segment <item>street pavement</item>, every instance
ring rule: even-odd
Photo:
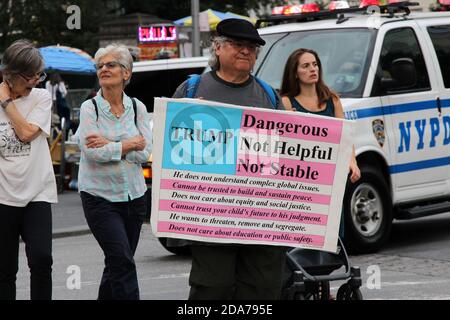
[[[92,235],[88,235],[59,238],[53,240],[53,257],[54,261],[53,272],[53,298],[59,300],[94,300],[97,296],[97,292],[103,268],[103,253]],[[190,265],[190,258],[176,256],[166,251],[151,233],[150,224],[145,224],[142,229],[141,238],[135,257],[141,290],[141,299],[154,300],[168,299],[179,300],[186,299],[188,292],[188,276]],[[24,251],[24,245],[22,242],[20,250],[20,266],[17,278],[17,300],[29,299],[29,274]],[[74,274],[74,266],[81,271],[81,288],[70,290],[67,286],[67,282],[70,276]]]
[[[450,213],[408,221],[398,221],[394,223],[392,235],[388,245],[378,253],[354,256],[350,257],[350,264],[360,266],[363,280],[362,292],[365,299],[450,299],[450,231]],[[103,267],[103,254],[87,226],[82,209],[79,194],[74,191],[67,191],[59,195],[59,203],[53,206],[53,252],[54,264],[53,271],[54,299],[63,300],[92,300],[96,298],[99,282]],[[149,224],[145,224],[142,229],[141,238],[135,257],[137,266],[142,299],[155,300],[183,300],[187,298],[189,290],[188,279],[191,264],[190,257],[176,256],[166,251],[152,234]],[[29,273],[25,256],[24,243],[20,245],[20,268],[17,277],[17,299],[29,299]],[[67,280],[71,285],[75,269],[81,272],[81,288],[68,289]],[[334,295],[342,282],[332,282],[331,286]]]
[[[363,282],[362,292],[365,299],[409,299],[450,299],[450,231],[450,213],[411,221],[395,222],[393,229],[393,235],[389,244],[377,254],[369,254],[350,257],[351,264],[361,267]],[[54,299],[92,300],[96,298],[99,282],[103,267],[103,255],[97,243],[91,234],[53,239],[54,268],[53,273],[54,288],[53,295]],[[189,257],[180,257],[167,252],[152,234],[149,224],[145,224],[141,234],[141,239],[136,254],[136,260],[142,299],[155,300],[185,300],[189,291],[188,278],[191,262]],[[17,281],[18,299],[29,299],[29,275],[22,243],[20,253],[20,268]],[[62,204],[60,215],[68,214],[78,226],[82,226],[83,217],[81,207],[76,210],[76,194],[69,193],[60,198],[69,205]],[[73,274],[73,265],[81,271],[81,288],[69,290],[67,283]],[[55,230],[67,228],[68,224],[58,221],[64,217],[55,217]],[[334,295],[342,282],[332,282],[331,287]],[[54,209],[56,216],[59,209]],[[376,278],[378,269],[380,277]]]
[[[52,204],[53,234],[54,238],[61,237],[85,234],[89,231],[81,205],[81,201],[78,192],[69,190],[68,190],[63,193],[58,194],[58,203],[53,205]]]

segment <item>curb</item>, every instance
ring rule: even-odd
[[[63,228],[53,230],[52,237],[52,239],[65,238],[65,237],[80,236],[89,234],[93,234],[87,225],[84,226],[82,226]],[[146,219],[143,224],[144,225],[150,225],[150,222]]]
[[[52,239],[64,238],[66,237],[79,236],[84,235],[91,234],[91,231],[87,225],[86,226],[82,226],[65,228],[58,229],[53,231],[52,235]]]

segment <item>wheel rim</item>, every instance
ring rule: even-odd
[[[352,194],[351,203],[351,214],[353,223],[359,233],[365,237],[370,237],[376,234],[380,230],[383,219],[382,202],[379,192],[371,185],[366,183],[363,183],[358,186]]]

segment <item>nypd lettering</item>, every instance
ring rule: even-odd
[[[413,148],[417,150],[421,150],[425,148],[433,148],[439,145],[450,145],[450,118],[448,115],[443,117],[435,117],[428,119],[418,119],[413,122],[411,121],[400,122],[399,127],[400,139],[397,151],[399,153],[408,152]],[[418,137],[417,145],[411,146],[411,136],[412,134]],[[426,132],[430,132],[430,136],[429,140],[425,140]]]

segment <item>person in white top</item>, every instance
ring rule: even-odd
[[[67,94],[67,90],[65,84],[62,79],[59,73],[54,73],[50,75],[50,80],[47,81],[45,85],[46,88],[50,93],[52,97],[53,102],[56,103],[57,99],[57,92],[58,90],[61,94],[63,98],[65,98]]]
[[[59,73],[54,73],[50,75],[50,80],[46,82],[45,87],[50,93],[52,97],[53,106],[53,110],[56,111],[60,119],[65,118],[66,124],[65,122],[65,127],[69,130],[71,126],[70,113],[70,109],[66,101],[67,91],[66,86],[61,77]]]
[[[46,78],[43,59],[38,50],[28,40],[18,40],[9,46],[4,53],[1,66],[4,80],[0,85],[0,300],[14,300],[16,296],[16,275],[18,267],[19,236],[23,239],[31,275],[30,299],[51,299],[52,291],[52,224],[51,203],[57,203],[56,183],[47,141],[50,131],[52,100],[48,90],[34,88]]]

